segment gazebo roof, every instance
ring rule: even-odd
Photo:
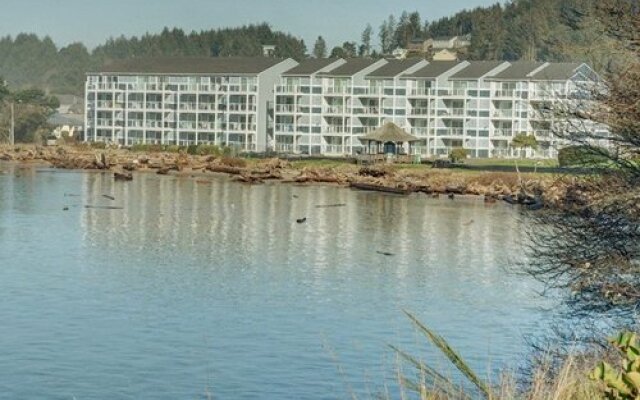
[[[359,138],[360,141],[372,141],[385,143],[388,142],[396,142],[394,143],[403,142],[408,142],[419,141],[420,139],[414,136],[409,134],[392,122],[388,122],[375,131]]]

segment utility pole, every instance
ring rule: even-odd
[[[10,140],[10,144],[13,148],[15,141],[15,130],[14,111],[14,104],[12,101],[10,106],[11,112],[11,121]]]

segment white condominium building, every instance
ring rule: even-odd
[[[201,143],[232,146],[244,151],[275,151],[333,156],[354,155],[364,151],[359,138],[391,121],[420,140],[411,145],[411,150],[424,156],[446,156],[454,148],[466,148],[471,157],[508,157],[519,155],[534,157],[556,157],[559,144],[552,132],[568,122],[555,119],[554,106],[585,94],[584,85],[600,79],[585,63],[561,63],[482,61],[426,61],[422,59],[391,60],[355,59],[308,59],[299,63],[291,59],[221,57],[217,58],[174,58],[134,59],[114,62],[96,72],[87,74],[86,89],[85,140],[108,142],[129,146],[135,144],[193,145]],[[539,142],[538,149],[515,150],[511,144],[514,136],[521,133],[534,134]],[[607,131],[594,124],[587,129]]]
[[[393,122],[421,140],[413,144],[412,150],[424,156],[445,156],[454,148],[466,148],[471,157],[510,157],[524,152],[531,157],[556,157],[558,144],[551,132],[556,126],[567,121],[555,121],[551,108],[552,103],[564,101],[580,90],[584,83],[598,80],[597,75],[585,64],[488,61],[436,61],[429,63],[423,60],[352,60],[329,63],[319,68],[316,60],[309,60],[284,73],[276,89],[275,132],[276,150],[327,155],[353,155],[363,150],[359,137],[389,121]],[[515,150],[511,145],[513,137],[519,133],[534,134],[540,143],[538,149]],[[297,104],[312,104],[311,108],[300,108]]]
[[[270,123],[270,105],[273,100],[273,89],[281,74],[296,65],[296,61],[262,57],[250,58],[174,58],[134,59],[115,62],[96,72],[87,74],[85,93],[85,140],[90,141],[100,141],[125,145],[142,144],[192,145],[202,143],[234,146],[246,151],[266,151],[269,142],[268,137],[272,135]]]

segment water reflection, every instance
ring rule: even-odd
[[[3,390],[15,398],[59,397],[100,398],[116,389],[119,398],[195,398],[209,390],[220,398],[331,398],[348,396],[350,389],[362,397],[386,384],[393,388],[395,358],[385,348],[391,342],[416,352],[424,351],[423,342],[414,336],[401,309],[409,309],[449,339],[482,372],[490,358],[496,367],[514,363],[525,349],[522,336],[536,331],[542,318],[532,282],[507,275],[500,267],[519,255],[519,223],[512,209],[501,205],[488,206],[475,200],[437,200],[419,196],[401,197],[336,188],[270,184],[249,186],[221,179],[179,178],[139,173],[132,182],[115,182],[109,174],[14,171],[0,177],[0,293],[8,294],[0,304],[0,350],[0,375],[6,377]],[[89,208],[85,205],[123,207],[116,210]],[[344,207],[316,208],[344,202]],[[306,224],[295,223],[300,217],[307,217]],[[394,253],[386,257],[377,251]]]

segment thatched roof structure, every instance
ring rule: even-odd
[[[418,141],[421,139],[409,134],[392,122],[388,122],[380,128],[373,132],[359,138],[360,141],[365,142],[376,142],[385,143],[390,142],[397,143],[401,143]]]

